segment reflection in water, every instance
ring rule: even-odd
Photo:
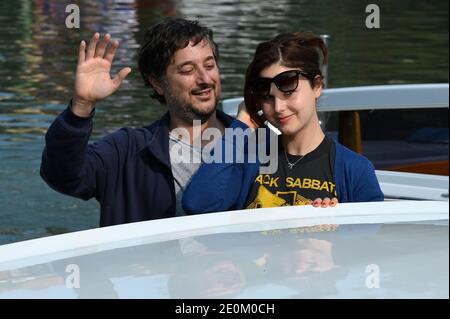
[[[180,16],[198,19],[215,30],[215,38],[220,47],[220,61],[223,90],[222,99],[242,95],[245,69],[258,42],[266,40],[283,31],[308,30],[331,35],[330,50],[329,87],[397,83],[448,82],[448,1],[438,0],[429,3],[406,0],[392,1],[382,0],[377,3],[381,9],[381,30],[368,30],[364,27],[365,9],[359,0],[347,0],[344,7],[341,2],[328,0],[314,1],[284,0],[280,1],[226,0],[215,2],[196,0],[145,0],[125,1],[109,0],[95,1],[79,0],[81,15],[81,29],[69,29],[65,28],[65,2],[47,0],[25,1],[0,1],[0,180],[0,223],[4,230],[0,232],[0,244],[48,235],[47,227],[66,227],[72,231],[98,226],[98,205],[94,202],[86,203],[57,194],[46,186],[39,177],[38,169],[44,141],[44,133],[55,116],[63,110],[71,96],[78,44],[83,39],[89,39],[94,31],[109,32],[121,42],[112,73],[128,65],[133,71],[119,91],[98,105],[94,129],[94,139],[123,126],[145,126],[166,112],[164,107],[151,100],[137,70],[136,58],[138,49],[146,29],[166,16]]]
[[[448,251],[448,226],[386,224],[382,225],[341,225],[331,232],[327,227],[312,232],[310,227],[298,229],[285,229],[270,233],[261,232],[216,234],[110,250],[52,262],[30,267],[0,272],[0,298],[30,297],[49,298],[264,298],[393,298],[448,297],[448,256],[442,252]],[[381,270],[380,289],[369,289],[366,285],[366,267],[371,264],[377,264]],[[66,288],[67,265],[78,265],[80,272],[79,288]],[[433,264],[425,261],[433,259]]]

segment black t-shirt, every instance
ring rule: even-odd
[[[319,146],[314,150],[304,156],[296,156],[285,153],[284,149],[280,146],[278,157],[278,168],[275,174],[261,174],[257,176],[252,187],[246,206],[248,208],[261,208],[281,206],[305,205],[308,201],[318,198],[332,198],[337,196],[334,179],[335,145],[329,138],[325,137]]]

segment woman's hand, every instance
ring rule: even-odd
[[[321,208],[333,207],[337,205],[338,203],[338,199],[336,198],[335,197],[330,200],[331,199],[327,197],[322,200],[321,198],[317,198],[313,201],[311,201],[307,204],[310,204],[314,206],[315,207],[323,207]]]

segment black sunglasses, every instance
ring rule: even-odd
[[[267,97],[270,93],[271,83],[273,82],[280,91],[287,94],[290,94],[296,90],[298,86],[299,80],[299,76],[301,75],[309,79],[311,76],[310,74],[299,70],[290,70],[281,73],[272,78],[257,78],[251,87],[251,93],[255,95],[258,98],[263,98]]]

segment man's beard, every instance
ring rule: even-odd
[[[173,96],[168,99],[168,102],[176,113],[177,117],[186,122],[191,124],[195,120],[199,120],[203,123],[210,119],[216,110],[218,103],[218,98],[216,94],[214,94],[214,106],[210,109],[206,110],[202,110],[195,107],[192,103],[185,104]],[[215,86],[201,87],[202,90],[210,87],[212,91],[215,92]]]
[[[218,103],[217,98],[214,102],[214,107],[209,110],[205,111],[200,110],[196,108],[191,104],[181,106],[177,114],[179,114],[182,119],[191,123],[191,122],[195,120],[200,120],[202,124],[203,123],[207,121],[214,113],[216,109]]]

